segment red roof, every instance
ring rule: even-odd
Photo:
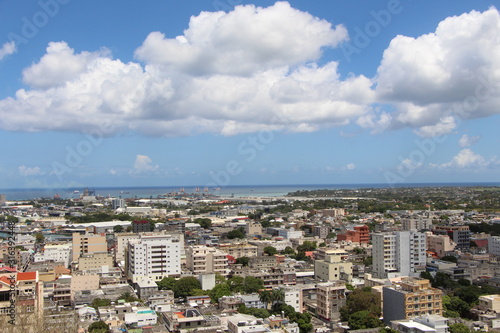
[[[11,281],[9,277],[5,276],[1,276],[0,278],[0,282],[4,283],[8,285],[12,284],[11,283]],[[0,290],[3,287],[0,283]]]
[[[35,271],[33,272],[19,272],[17,273],[17,277],[18,281],[32,280],[36,280],[37,276],[37,272]]]
[[[0,267],[0,272],[6,272],[4,271],[11,272],[15,272],[18,270],[15,268],[13,268],[5,266],[4,267]]]

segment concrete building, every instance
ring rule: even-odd
[[[343,280],[349,283],[352,279],[352,262],[348,262],[348,253],[344,250],[335,250],[335,252],[331,252],[322,260],[314,260],[314,268],[315,278],[324,281],[332,281]]]
[[[245,257],[250,257],[248,258],[254,257],[258,255],[258,248],[256,245],[252,245],[245,242],[239,242],[237,243],[227,243],[219,244],[218,248],[223,252],[236,258]]]
[[[124,199],[118,198],[116,198],[111,201],[112,209],[115,210],[119,208],[126,208],[126,204]]]
[[[64,263],[65,267],[69,267],[72,259],[71,251],[72,252],[72,243],[63,244],[47,245],[44,246],[43,252],[37,253],[33,256],[34,262],[41,262],[51,260]]]
[[[315,236],[319,237],[321,239],[326,239],[331,229],[330,225],[324,224],[322,225],[317,225],[313,226],[312,234]]]
[[[157,282],[165,277],[178,277],[181,273],[181,248],[184,245],[180,243],[181,235],[171,234],[165,234],[161,235],[141,235],[139,239],[129,240],[126,255],[126,270],[128,279],[135,283],[139,280],[148,279],[152,279]]]
[[[478,306],[481,310],[485,311],[487,310],[491,311],[495,311],[496,313],[500,313],[500,295],[484,295],[479,297],[479,301]]]
[[[316,312],[319,317],[324,320],[331,321],[336,321],[340,319],[340,308],[346,304],[346,298],[345,294],[346,288],[345,283],[337,281],[338,282],[333,282],[321,283],[317,285],[317,305]]]
[[[77,263],[77,268],[79,271],[83,271],[101,269],[104,267],[109,268],[113,267],[113,255],[106,252],[102,252],[98,253],[95,253],[82,255],[78,258]]]
[[[436,288],[432,288],[429,280],[415,277],[402,278],[400,283],[395,284],[383,287],[383,315],[385,324],[390,325],[391,321],[396,320],[410,319],[416,317],[424,315],[442,315],[442,291]]]
[[[260,223],[252,221],[249,221],[245,226],[246,235],[250,236],[261,235],[262,235],[262,226]]]
[[[352,229],[347,229],[345,232],[337,234],[337,241],[349,241],[354,243],[367,244],[369,243],[370,239],[370,235],[368,226],[364,225],[360,225],[362,226],[353,226]]]
[[[427,250],[435,253],[439,258],[445,256],[445,253],[453,251],[455,249],[456,245],[451,239],[448,235],[436,235],[431,232],[426,232],[427,246]]]
[[[442,316],[438,315],[425,315],[408,320],[396,321],[392,321],[392,328],[400,332],[409,333],[448,333],[448,319]]]
[[[488,253],[493,255],[500,256],[500,237],[498,236],[490,236],[488,239]]]
[[[145,220],[134,220],[132,223],[132,232],[135,233],[148,232],[152,231],[151,228],[151,224],[149,221]]]
[[[288,240],[293,239],[302,238],[303,236],[303,231],[301,230],[296,230],[292,228],[286,229],[283,228],[278,230],[278,236]]]
[[[227,275],[228,271],[228,261],[226,253],[212,247],[197,245],[199,246],[189,246],[186,250],[186,267],[190,270],[196,275],[207,273],[212,273],[224,275]]]
[[[87,254],[91,254],[99,252],[108,252],[106,238],[104,234],[85,234],[73,233],[72,244],[72,261],[76,261],[82,255]]]
[[[421,217],[417,218],[408,218],[402,219],[401,223],[402,229],[406,231],[413,230],[430,230],[432,227],[432,219],[430,218],[424,217]]]
[[[459,249],[463,251],[470,251],[470,233],[469,226],[462,226],[440,225],[436,225],[432,230],[434,234],[439,235],[448,235],[456,244],[456,249]]]
[[[131,240],[136,240],[140,238],[139,234],[133,233],[117,233],[119,234],[115,234],[116,243],[115,248],[115,259],[117,263],[118,263],[125,260],[125,253],[127,249],[128,243]]]
[[[373,271],[373,276],[377,278],[384,278],[398,276],[419,276],[421,272],[425,270],[426,264],[426,235],[423,233],[413,230],[409,231],[400,231],[380,233],[376,233],[372,235]]]

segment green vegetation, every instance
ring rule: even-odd
[[[109,327],[104,321],[100,320],[91,324],[88,329],[88,332],[91,333],[106,333],[110,332]]]
[[[346,305],[340,309],[341,319],[344,321],[348,321],[348,324],[351,329],[360,329],[381,327],[383,324],[379,318],[381,314],[380,301],[380,297],[371,292],[371,288],[367,287],[365,288],[357,288],[347,296]]]
[[[111,300],[107,299],[95,298],[90,305],[92,307],[96,309],[100,308],[98,307],[110,306],[111,304]]]
[[[240,227],[240,228],[235,229],[227,233],[227,238],[230,239],[236,239],[236,238],[240,239],[244,239],[245,237],[244,229]]]

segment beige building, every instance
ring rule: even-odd
[[[245,227],[246,235],[252,236],[257,235],[262,235],[262,226],[259,222],[249,221],[246,225]]]
[[[225,253],[232,256],[237,259],[237,258],[244,257],[249,257],[249,258],[257,256],[258,251],[258,247],[254,245],[249,244],[245,242],[246,243],[228,243],[220,244],[219,247],[220,250]]]
[[[71,279],[71,284],[70,282],[71,290],[71,295],[73,299],[75,292],[75,291],[86,290],[98,290],[99,288],[99,276],[97,275],[73,275]]]
[[[107,243],[106,238],[104,234],[86,234],[82,235],[78,233],[73,233],[72,250],[72,260],[77,261],[80,256],[84,254],[90,254],[100,252],[107,252]]]
[[[479,297],[479,301],[478,306],[481,310],[485,311],[486,310],[494,311],[498,313],[500,310],[500,295],[484,295]]]
[[[314,265],[314,270],[315,278],[319,279],[323,281],[332,281],[343,280],[349,283],[352,279],[352,262],[347,261],[348,253],[343,250],[337,250],[333,251],[329,251],[325,256],[323,260],[315,260]]]
[[[100,252],[98,253],[86,254],[79,257],[77,262],[79,271],[83,271],[101,269],[104,267],[107,268],[113,267],[113,255],[106,252]]]
[[[346,288],[345,283],[339,281],[333,282],[321,283],[317,285],[317,315],[321,318],[328,321],[336,321],[340,319],[340,308],[346,305],[346,298],[345,294]]]
[[[206,273],[212,273],[224,275],[228,274],[228,263],[227,254],[215,248],[204,246],[198,245],[200,246],[191,246],[186,249],[186,265],[188,269],[192,271],[196,275]]]
[[[446,251],[453,251],[457,245],[450,238],[448,235],[435,235],[431,232],[426,232],[427,242],[427,250],[430,251],[435,252],[439,258],[445,256]]]
[[[402,278],[401,282],[388,287],[383,287],[383,311],[384,323],[388,325],[394,320],[410,319],[416,317],[424,315],[442,315],[442,290],[431,287],[429,280],[415,277]]]

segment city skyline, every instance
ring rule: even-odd
[[[155,0],[149,2],[44,0],[27,4],[9,0],[0,2],[1,31],[0,48],[0,139],[3,143],[0,167],[0,188],[61,188],[91,186],[212,186],[278,184],[312,184],[490,182],[500,182],[499,140],[500,80],[500,14],[493,4],[464,1],[389,1],[327,2],[214,0],[177,3]]]

